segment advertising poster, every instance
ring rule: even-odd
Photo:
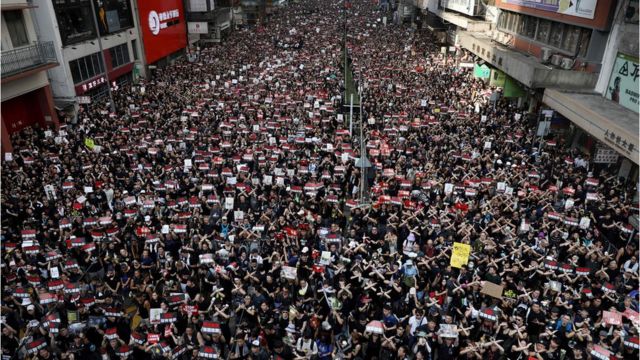
[[[505,0],[505,3],[517,5],[525,7],[567,15],[590,19],[594,19],[595,9],[597,4],[597,0],[517,0]]]
[[[187,46],[187,31],[183,3],[179,0],[160,0],[156,1],[148,0],[140,0],[138,3],[141,29],[143,40],[146,59],[147,63],[151,64]]]
[[[639,85],[638,81],[639,71],[638,59],[630,56],[619,53],[616,59],[612,72],[606,94],[606,98],[618,103],[627,108],[637,113],[639,112]]]

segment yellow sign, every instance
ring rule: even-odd
[[[94,140],[90,138],[85,138],[84,142],[85,146],[91,150],[93,150],[95,146]]]
[[[470,245],[454,242],[453,247],[450,263],[451,267],[460,268],[468,263],[468,260],[470,255],[471,249]]]

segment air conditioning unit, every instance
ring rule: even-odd
[[[568,58],[563,58],[560,67],[563,69],[568,70],[572,69],[574,64],[575,64],[575,60]]]
[[[555,54],[551,56],[551,64],[555,66],[560,66],[561,63],[563,58],[562,56]]]
[[[552,49],[544,47],[542,47],[541,52],[541,57],[542,63],[548,63],[553,53]]]

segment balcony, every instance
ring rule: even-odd
[[[39,42],[34,44],[10,50],[2,51],[1,70],[2,82],[12,80],[17,75],[44,67],[48,68],[56,66],[58,63],[53,42]]]
[[[460,46],[470,51],[496,68],[502,71],[526,86],[533,89],[538,88],[585,89],[594,89],[599,73],[594,73],[553,67],[542,63],[539,58],[520,52],[513,48],[505,46],[486,34],[463,31],[458,33]]]

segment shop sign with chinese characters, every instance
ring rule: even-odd
[[[102,77],[95,79],[84,84],[82,84],[82,90],[83,92],[91,90],[96,87],[107,82],[106,78],[103,75]]]
[[[634,150],[634,144],[628,141],[619,134],[609,129],[606,128],[604,136],[607,143],[611,146],[619,150],[624,154],[630,155]]]

